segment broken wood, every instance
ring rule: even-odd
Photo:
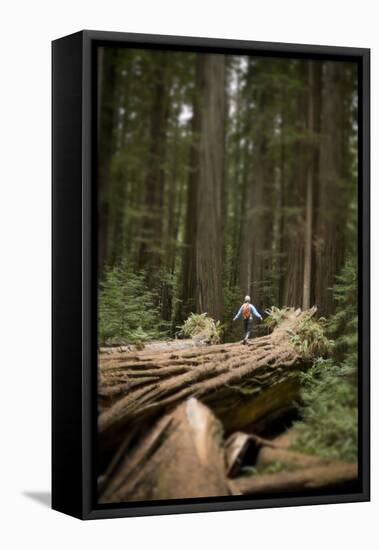
[[[234,432],[228,439],[225,444],[226,454],[227,469],[227,473],[228,477],[234,477],[239,473],[246,455],[247,451],[251,444],[251,439],[248,434],[241,432]]]
[[[291,340],[305,319],[315,314],[316,308],[304,312],[288,310],[281,322],[270,335],[251,340],[246,347],[238,343],[217,345],[190,350],[180,350],[154,354],[150,352],[131,353],[121,358],[104,360],[100,355],[99,382],[99,415],[98,426],[101,445],[120,443],[126,428],[131,424],[148,422],[173,408],[191,396],[201,399],[220,418],[227,433],[260,423],[271,415],[290,410],[298,397],[300,385],[299,374],[310,366],[310,358],[303,358]]]
[[[287,492],[304,492],[325,489],[334,489],[345,488],[356,481],[358,477],[358,473],[357,464],[349,463],[338,463],[302,469],[292,472],[285,471],[272,474],[264,474],[241,477],[234,480],[234,485],[239,488],[241,494],[257,495],[277,493],[280,494]]]
[[[190,398],[169,414],[164,416],[129,450],[128,444],[122,450],[103,481],[99,501],[102,503],[203,497],[230,495],[233,491],[226,478],[225,459],[222,435],[222,426],[209,409],[194,398]]]

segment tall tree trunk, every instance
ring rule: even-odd
[[[150,124],[150,150],[147,158],[148,168],[145,184],[144,206],[142,232],[142,241],[139,253],[139,267],[147,270],[149,279],[157,277],[162,257],[161,243],[162,237],[162,217],[165,176],[166,144],[166,134],[169,110],[169,61],[166,53],[161,53],[159,61],[155,60],[152,74],[153,90]]]
[[[207,313],[216,319],[221,319],[223,314],[223,200],[225,100],[225,56],[218,54],[201,54],[198,60],[198,67],[200,82],[200,96],[199,161],[197,195],[196,267],[196,302],[198,311]]]
[[[115,96],[115,107],[118,118],[115,125],[114,150],[115,165],[112,170],[112,191],[109,202],[109,236],[107,246],[107,252],[108,264],[112,266],[120,263],[124,257],[125,253],[126,238],[125,215],[125,205],[127,205],[128,188],[130,184],[130,176],[128,163],[121,163],[120,158],[128,147],[127,138],[130,110],[130,88],[133,72],[133,65],[129,57],[124,54],[127,52],[122,52],[124,56],[120,55],[119,64],[119,74],[117,84],[117,90]]]
[[[308,160],[305,211],[304,259],[303,288],[303,309],[308,309],[311,305],[311,301],[313,297],[312,288],[313,235],[314,231],[314,197],[318,184],[319,137],[320,127],[321,84],[321,68],[322,66],[320,61],[308,61],[307,65],[308,79],[308,149],[307,162]]]
[[[189,172],[187,188],[186,209],[186,215],[182,272],[182,319],[186,318],[191,312],[195,311],[196,303],[196,242],[197,220],[197,200],[198,178],[199,150],[198,144],[200,125],[200,113],[198,104],[199,100],[199,71],[196,69],[196,77],[195,88],[193,94],[193,113],[191,123],[191,143],[189,153]]]
[[[98,181],[98,266],[100,277],[107,259],[108,251],[107,246],[109,238],[109,223],[111,162],[114,149],[114,131],[116,123],[116,112],[115,107],[117,71],[117,61],[118,55],[117,50],[110,48],[100,48],[98,60],[98,148],[98,173],[97,177]]]
[[[324,81],[322,105],[320,152],[320,174],[316,228],[315,258],[316,262],[315,301],[322,316],[332,313],[334,309],[333,295],[331,288],[335,282],[335,277],[338,273],[343,263],[345,243],[344,239],[347,210],[346,186],[344,180],[343,136],[344,114],[343,63],[331,61],[324,64]]]
[[[240,287],[243,294],[249,294],[257,307],[262,309],[268,306],[270,292],[266,284],[271,274],[272,258],[272,216],[274,171],[269,142],[269,137],[273,129],[274,116],[267,93],[263,91],[258,97],[258,111],[257,115],[260,119],[254,127],[252,164],[250,168],[250,176],[247,185],[243,215],[242,243],[240,257]]]
[[[292,162],[285,195],[286,199],[284,206],[285,215],[284,226],[283,245],[286,262],[282,296],[282,306],[300,307],[303,300],[304,254],[304,217],[307,173],[307,148],[305,144],[305,138],[307,130],[307,96],[305,87],[307,82],[306,61],[298,61],[297,75],[300,85],[297,92],[295,116],[296,123],[295,128],[296,137],[293,141],[291,154]]]
[[[225,56],[216,54],[199,54],[196,63],[196,85],[192,126],[193,138],[190,162],[190,174],[188,188],[185,251],[183,267],[183,300],[187,314],[190,310],[205,312],[217,319],[221,319],[223,312],[223,207],[224,145],[225,101]]]

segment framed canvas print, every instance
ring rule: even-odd
[[[369,49],[84,31],[53,41],[53,397],[52,508],[84,519],[361,501],[369,500]]]

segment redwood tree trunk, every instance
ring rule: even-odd
[[[308,309],[314,299],[314,293],[312,287],[312,273],[314,257],[313,245],[314,237],[314,215],[315,193],[318,187],[318,168],[320,136],[319,137],[320,127],[321,75],[321,61],[308,61],[307,65],[308,81],[308,134],[307,174],[305,208],[304,257],[303,288],[303,294],[302,309]]]
[[[116,84],[117,79],[116,75],[118,54],[116,50],[111,48],[101,48],[99,51],[98,83],[99,87],[98,96],[98,126],[97,130],[98,148],[98,237],[99,241],[98,246],[98,260],[99,274],[101,275],[108,256],[109,220],[110,199],[109,195],[111,171],[111,161],[114,150],[114,134],[116,123],[116,116],[115,107],[117,87]]]
[[[163,52],[160,56],[160,63],[155,65],[152,75],[154,85],[151,109],[150,130],[150,152],[147,158],[148,170],[145,184],[144,211],[142,230],[142,241],[139,253],[139,267],[149,270],[147,274],[149,278],[156,276],[161,263],[161,252],[163,200],[165,178],[166,134],[169,110],[169,69],[167,55]]]
[[[225,91],[225,56],[218,54],[203,54],[199,57],[198,64],[200,90],[199,99],[200,116],[199,125],[199,159],[196,211],[197,215],[196,244],[196,299],[197,311],[206,312],[213,318],[220,320],[223,314],[223,195],[224,159]]]
[[[343,141],[344,107],[343,75],[344,69],[342,63],[327,61],[324,67],[324,84],[323,88],[320,151],[320,174],[316,228],[315,258],[316,262],[315,269],[315,301],[322,316],[332,313],[334,308],[332,287],[336,281],[335,277],[338,273],[343,263],[345,242],[344,241],[345,226],[347,214],[347,199],[345,190],[343,157],[344,145]]]
[[[196,61],[196,82],[194,94],[192,128],[192,141],[190,155],[190,170],[187,195],[187,212],[185,238],[185,248],[183,264],[183,313],[186,317],[191,312],[205,312],[213,318],[220,320],[223,314],[223,203],[224,157],[225,95],[225,59],[224,55],[208,54],[200,54]]]
[[[307,171],[307,148],[304,140],[307,130],[307,95],[305,87],[306,79],[306,61],[300,61],[297,70],[297,77],[302,84],[297,93],[296,112],[295,137],[291,143],[292,163],[290,169],[290,175],[287,180],[287,187],[285,195],[287,199],[284,203],[285,214],[284,219],[284,225],[283,246],[286,259],[282,293],[282,304],[286,306],[301,307],[303,299],[304,249],[304,231],[305,227],[304,218]]]

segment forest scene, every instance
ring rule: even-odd
[[[358,479],[358,239],[358,87],[357,64],[345,61],[126,48],[99,47],[97,69],[98,375],[98,503],[105,503],[249,495],[258,498],[297,494],[331,494],[353,491]]]

